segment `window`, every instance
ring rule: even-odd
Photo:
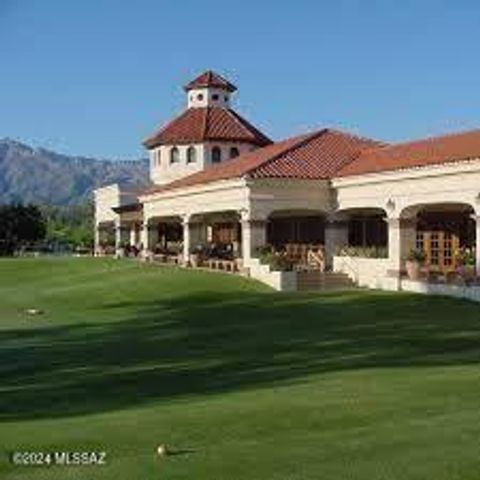
[[[220,163],[222,158],[221,149],[217,146],[216,146],[212,148],[211,157],[212,164],[213,163]]]
[[[202,101],[204,97],[203,98],[203,93],[202,95],[201,93],[197,95],[197,100]]]
[[[224,98],[225,102],[228,102],[228,96],[225,96]]]
[[[212,100],[214,101],[218,101],[219,97],[219,95],[217,94],[213,94],[212,96]]]
[[[195,163],[196,161],[196,151],[195,147],[191,146],[187,148],[187,163]]]
[[[157,166],[160,166],[161,164],[161,151],[159,148],[156,152],[156,162]]]
[[[170,164],[177,163],[180,161],[180,153],[178,148],[177,147],[173,147],[170,151]]]
[[[231,147],[230,150],[230,158],[235,158],[235,157],[239,156],[239,149],[236,147]]]

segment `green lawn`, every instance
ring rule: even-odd
[[[142,480],[159,479],[230,480],[437,480],[478,479],[480,474],[480,305],[449,299],[379,292],[353,291],[324,294],[276,294],[259,284],[235,276],[142,265],[126,261],[90,259],[50,260],[0,260],[0,439],[4,455],[0,459],[1,480],[28,479]],[[102,467],[14,467],[7,457],[13,451],[107,451],[107,465]],[[162,459],[155,455],[156,445],[167,443],[175,453]],[[43,316],[29,317],[23,312],[29,307],[44,309]]]

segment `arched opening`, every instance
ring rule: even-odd
[[[388,228],[386,212],[382,209],[378,208],[356,208],[337,212],[337,218],[332,222],[331,226],[336,233],[336,243],[335,248],[337,254],[351,256],[377,258],[384,258],[388,256]]]
[[[229,155],[231,159],[239,156],[239,149],[236,147],[231,147],[230,150]]]
[[[402,249],[403,257],[408,257],[410,251],[415,250],[423,252],[425,257],[425,267],[431,275],[436,273],[445,274],[456,271],[460,266],[475,267],[476,225],[473,208],[466,204],[448,204],[417,205],[409,207],[402,212]]]
[[[216,163],[220,163],[222,159],[222,154],[221,150],[218,146],[214,146],[212,149],[211,154],[211,162],[215,164]]]
[[[304,210],[296,211],[277,211],[272,213],[269,218],[267,224],[267,243],[276,247],[281,247],[287,244],[310,244],[323,245],[325,240],[325,218],[323,212]]]
[[[348,242],[351,246],[367,248],[375,247],[379,248],[384,247],[386,248],[388,243],[388,230],[386,220],[386,215],[383,210],[371,209],[365,209],[351,212],[348,223]]]
[[[180,161],[180,153],[178,148],[177,147],[173,147],[170,151],[170,164],[177,163]]]
[[[196,151],[195,147],[191,146],[187,148],[187,163],[195,163],[196,161]]]
[[[275,211],[268,217],[266,233],[267,254],[272,251],[275,256],[281,259],[291,268],[303,270],[324,270],[326,265],[324,248],[325,240],[325,217],[323,212],[305,209],[306,210],[295,210]]]
[[[219,260],[232,261],[241,255],[241,240],[242,236],[241,229],[240,216],[237,211],[220,211],[216,212],[194,215],[190,221],[191,226],[197,229],[191,233],[191,241],[195,242],[195,251],[200,254],[206,265],[210,265],[213,268],[210,261]]]

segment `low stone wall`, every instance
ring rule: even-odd
[[[347,274],[357,285],[370,288],[389,290],[399,290],[416,293],[448,296],[480,302],[480,286],[466,286],[446,284],[429,283],[424,281],[415,281],[407,279],[398,279],[389,275],[389,259],[379,259],[341,256],[335,256],[333,259],[333,270]]]
[[[438,284],[421,281],[415,281],[407,279],[401,279],[401,290],[410,292],[434,295],[440,295],[471,300],[476,302],[480,302],[480,286],[466,286],[446,284]]]
[[[393,290],[399,290],[399,285],[398,279],[389,275],[389,259],[381,258],[368,258],[344,256],[333,256],[333,270],[347,275],[359,286],[376,289]]]
[[[296,272],[274,271],[271,270],[269,265],[262,264],[258,259],[251,259],[248,264],[249,272],[249,276],[266,284],[278,291],[297,291],[297,276]]]

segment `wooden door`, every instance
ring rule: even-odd
[[[219,244],[230,244],[237,241],[237,223],[225,222],[223,223],[218,223],[213,225],[212,232],[212,239],[214,243]]]
[[[433,270],[437,270],[441,272],[448,272],[457,269],[457,262],[455,254],[459,248],[459,236],[449,231],[421,231],[417,233],[416,244],[416,248],[423,251],[426,256],[426,265]]]

